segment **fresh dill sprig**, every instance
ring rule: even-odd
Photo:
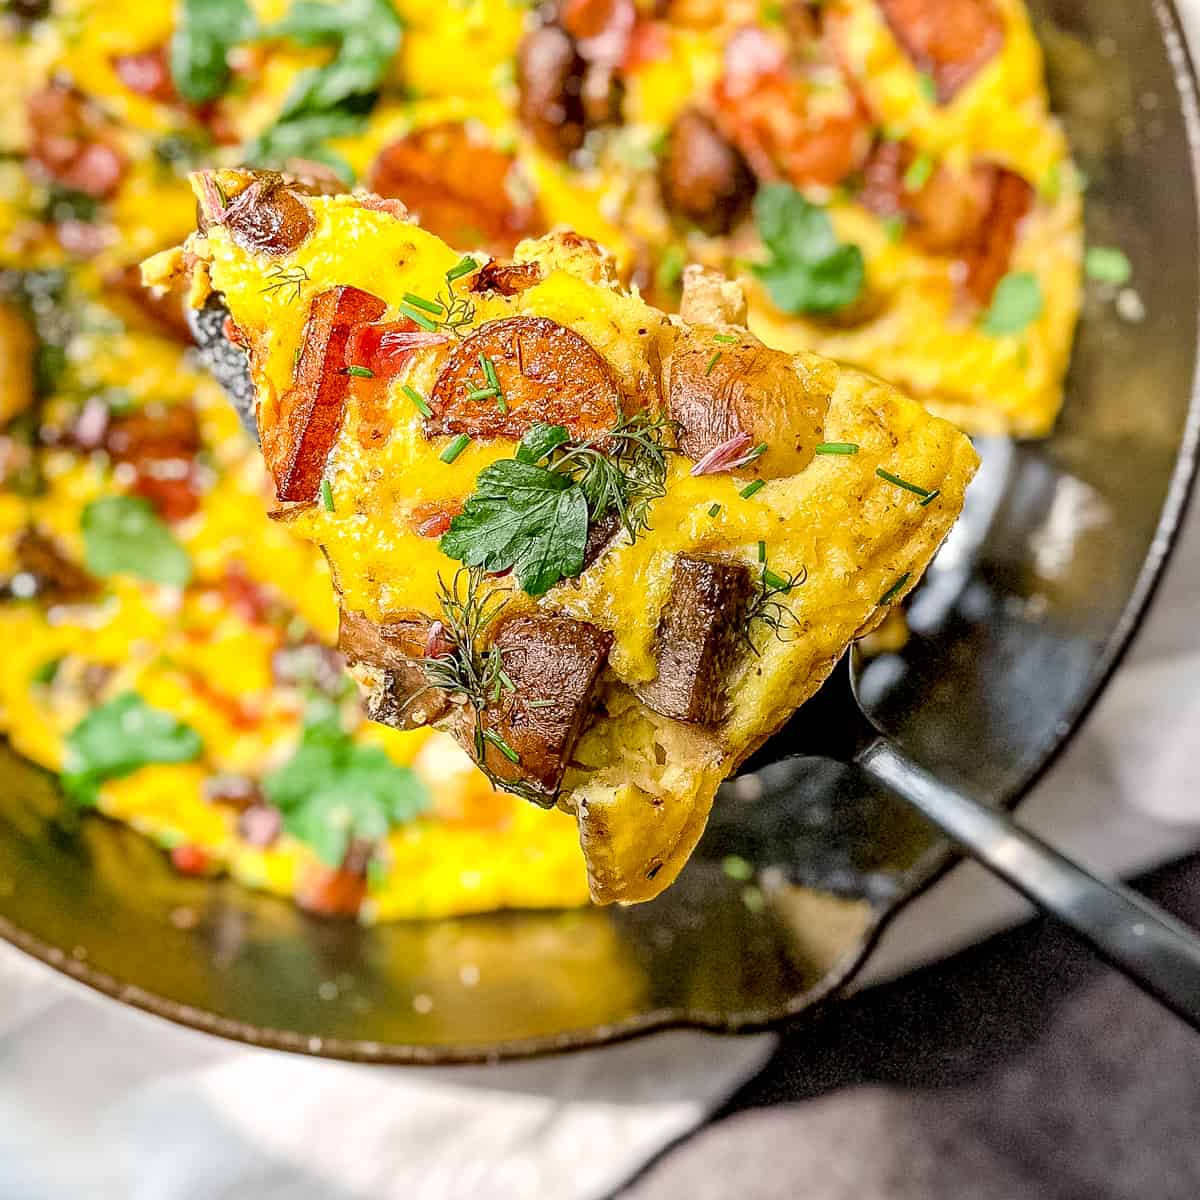
[[[663,439],[674,423],[666,416],[638,412],[629,416],[619,415],[616,423],[602,435],[579,444],[566,443],[552,452],[548,465],[552,470],[572,476],[584,492],[591,524],[610,511],[615,512],[631,541],[650,529],[649,513],[652,503],[666,494],[667,455],[671,452]]]
[[[299,299],[304,284],[310,281],[310,274],[301,266],[297,265],[289,267],[276,266],[267,271],[266,278],[270,281],[260,289],[261,294],[274,295],[283,294],[290,289],[292,294],[285,299],[290,304]]]
[[[796,635],[799,620],[792,608],[783,602],[781,597],[788,595],[807,581],[807,569],[802,566],[799,571],[789,574],[780,574],[772,570],[765,561],[765,554],[760,554],[760,568],[756,591],[751,599],[743,626],[743,638],[755,655],[759,653],[752,640],[751,633],[756,622],[760,622],[770,629],[780,641],[787,641]]]
[[[438,591],[444,649],[440,654],[410,660],[422,669],[429,688],[442,690],[469,706],[473,713],[472,745],[476,764],[495,788],[517,795],[548,809],[555,801],[524,780],[500,779],[486,764],[486,745],[492,745],[511,762],[519,765],[519,755],[498,733],[484,726],[484,715],[489,706],[498,704],[504,692],[515,692],[515,686],[504,670],[502,649],[494,645],[484,647],[487,631],[509,602],[508,588],[484,590],[481,586],[485,574],[479,567],[458,569],[449,585],[439,576]]]

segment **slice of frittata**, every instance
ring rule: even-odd
[[[366,195],[311,195],[280,176],[222,170],[195,177],[201,225],[182,250],[147,264],[152,282],[190,272],[192,300],[246,350],[264,456],[276,482],[277,518],[322,547],[331,565],[342,611],[341,647],[368,691],[373,718],[404,728],[433,723],[453,733],[497,786],[576,813],[594,901],[647,901],[673,881],[699,839],[719,783],[817,689],[851,641],[874,627],[916,583],[959,513],[977,458],[965,436],[883,382],[812,355],[775,352],[746,331],[741,289],[697,268],[688,272],[681,318],[669,318],[618,284],[604,251],[568,232],[520,244],[511,263],[464,256],[408,220],[401,206]]]

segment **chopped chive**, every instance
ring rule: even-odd
[[[436,301],[429,300],[409,292],[405,292],[402,298],[405,303],[429,313],[437,315],[444,311],[442,304]]]
[[[889,604],[900,592],[911,577],[911,573],[907,572],[901,576],[886,590],[877,603],[881,606]]]
[[[556,701],[552,699],[542,699],[540,700],[534,700],[526,702],[526,707],[532,709],[548,708],[554,705]]]
[[[858,443],[841,443],[831,442],[817,444],[814,448],[814,453],[820,455],[853,455],[858,453],[859,449]]]
[[[747,881],[753,877],[754,869],[749,862],[740,856],[732,854],[725,857],[722,862],[722,871],[729,878],[743,882]]]
[[[940,490],[936,489],[919,501],[919,506],[923,507],[927,506],[940,496]]]
[[[481,368],[489,385],[499,391],[500,385],[493,361],[486,355],[481,353],[478,360]]]
[[[1092,246],[1087,249],[1084,260],[1085,273],[1089,279],[1119,286],[1128,282],[1132,274],[1132,268],[1128,258],[1118,247]]]
[[[876,468],[877,476],[922,498],[928,498],[935,494],[920,486],[905,480],[881,468]]]
[[[756,459],[764,454],[768,450],[768,445],[765,441],[757,445],[747,452],[745,458],[748,460]]]
[[[40,664],[33,672],[31,676],[31,682],[42,685],[49,685],[56,676],[63,661],[63,657],[56,657],[47,660]]]
[[[720,333],[713,335],[712,341],[725,344],[736,344],[739,340],[737,335]]]
[[[764,540],[759,540],[757,544],[757,555],[759,563],[765,563],[766,559],[766,545]]]
[[[425,314],[406,304],[402,303],[399,307],[400,312],[415,323],[421,328],[428,332],[436,332],[438,328],[437,324],[429,319]]]
[[[403,385],[402,390],[406,396],[422,416],[426,418],[432,416],[432,411],[429,405],[423,396],[415,389],[408,385]]]
[[[721,351],[717,351],[712,356],[708,363],[704,373],[705,377],[709,376],[723,355]]]
[[[298,366],[302,351],[302,346],[296,346],[293,356],[293,371]]]
[[[456,436],[439,455],[441,461],[447,464],[453,463],[471,441],[472,437],[464,433]]]
[[[447,283],[451,283],[477,269],[479,265],[477,261],[469,256],[464,256],[457,264],[446,272],[445,277]]]
[[[786,592],[791,590],[792,582],[764,566],[762,573],[762,582],[769,588],[776,591]]]
[[[933,160],[928,154],[921,154],[914,159],[904,173],[902,183],[905,191],[912,193],[920,191],[928,182],[932,174],[934,166]]]
[[[902,214],[892,214],[882,219],[881,223],[887,241],[892,244],[900,242],[903,237],[907,227],[907,220]]]
[[[475,390],[467,394],[467,399],[471,401],[477,401],[491,398],[499,395],[498,390],[494,387],[488,387]]]
[[[937,85],[934,79],[929,74],[923,73],[918,76],[918,89],[922,97],[930,103],[936,103],[938,94]]]
[[[371,369],[364,366],[352,365],[345,368],[346,374],[358,377],[367,378],[374,378],[374,373]]]
[[[322,505],[325,511],[332,513],[335,509],[331,486],[328,479],[322,479],[320,487],[320,493]]]
[[[482,730],[483,739],[495,746],[511,763],[520,763],[520,758],[518,754],[502,737],[491,730]]]
[[[498,673],[498,678],[501,684],[508,692],[516,692],[516,687],[511,678],[502,668]]]
[[[719,513],[721,511],[722,505],[718,503],[713,503],[708,510],[708,515],[715,518]]]
[[[740,497],[744,499],[750,498],[765,486],[764,480],[756,479],[749,484],[739,492]]]

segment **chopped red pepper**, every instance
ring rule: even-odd
[[[349,285],[323,290],[313,298],[292,386],[281,398],[277,417],[262,432],[263,451],[274,477],[278,498],[283,501],[315,501],[328,457],[341,425],[351,377],[346,372],[346,349],[353,327],[379,319],[387,307],[382,299]]]
[[[208,852],[196,845],[184,843],[173,848],[170,852],[170,859],[176,870],[182,874],[192,876],[206,876],[213,873],[214,864]]]

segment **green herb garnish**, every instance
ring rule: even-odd
[[[769,262],[752,267],[778,307],[788,313],[832,313],[856,302],[865,284],[865,265],[860,247],[839,242],[825,210],[809,202],[796,189],[784,184],[768,184],[757,193],[753,210],[760,235],[771,256]]]
[[[928,154],[922,154],[914,158],[903,175],[902,184],[906,192],[913,193],[921,191],[929,181],[934,169],[933,159]]]
[[[999,281],[993,294],[990,306],[982,320],[982,328],[985,333],[994,336],[1010,335],[1021,331],[1042,315],[1044,304],[1040,284],[1033,272],[1010,272]]]
[[[473,390],[467,394],[468,401],[478,401],[495,397],[499,395],[498,389],[489,385],[488,387]]]
[[[469,256],[463,256],[456,265],[448,270],[445,274],[446,284],[453,284],[456,280],[477,270],[479,265],[475,259]]]
[[[401,299],[407,304],[436,316],[442,314],[444,310],[443,305],[436,301],[429,300],[409,292],[405,292]]]
[[[269,295],[279,295],[290,291],[291,295],[287,299],[287,303],[293,303],[301,296],[304,283],[309,282],[310,276],[306,269],[300,266],[288,267],[274,266],[265,273],[269,282],[259,289],[261,293]]]
[[[760,566],[757,590],[748,607],[743,629],[743,638],[754,653],[759,653],[750,636],[756,622],[764,623],[780,640],[787,640],[788,630],[798,624],[798,619],[792,609],[782,602],[781,598],[804,584],[807,578],[807,570],[802,567],[797,573],[784,575],[773,571],[766,562],[765,543],[760,541],[758,559]]]
[[[254,17],[246,0],[183,0],[179,6],[176,27],[169,46],[170,70],[175,87],[182,98],[195,104],[213,100],[225,92],[230,79],[228,53],[240,42],[250,37],[254,29]]]
[[[878,606],[883,606],[891,603],[904,587],[911,577],[911,572],[906,572],[895,581],[885,592],[880,598],[877,603]]]
[[[739,492],[739,496],[744,499],[749,499],[765,486],[765,482],[760,479],[756,479],[747,485]]]
[[[262,779],[263,794],[281,811],[286,831],[312,848],[317,857],[330,866],[341,865],[352,840],[380,842],[394,825],[410,822],[430,806],[431,798],[422,778],[412,769],[396,765],[381,747],[359,745],[343,730],[334,713],[325,713],[306,722],[299,744],[289,760]]]
[[[447,446],[439,456],[440,460],[447,464],[453,463],[461,454],[472,440],[471,436],[460,432]]]
[[[1084,271],[1090,280],[1121,286],[1128,282],[1132,275],[1132,269],[1129,259],[1118,247],[1091,246],[1086,250],[1084,261]]]
[[[192,577],[192,563],[187,553],[147,500],[135,496],[113,495],[94,500],[84,508],[81,520],[85,565],[96,576],[127,574],[162,584],[185,587]]]
[[[939,495],[941,491],[927,489],[904,479],[882,468],[877,468],[875,473],[879,477],[895,485],[916,495],[921,498],[922,506],[926,505]]]
[[[922,72],[918,77],[917,84],[918,90],[923,99],[932,104],[936,103],[938,98],[938,91],[936,82],[931,75]]]
[[[709,376],[720,360],[722,356],[722,352],[719,350],[713,354],[707,365],[704,373],[705,377]]]
[[[517,584],[530,595],[540,595],[563,578],[573,578],[582,571],[589,524],[614,511],[632,540],[647,528],[650,503],[665,494],[666,452],[662,440],[668,421],[640,413],[620,418],[612,428],[590,442],[572,442],[565,427],[537,424],[523,438],[513,459],[499,460],[480,471],[474,492],[439,543],[446,555],[490,573],[512,569]]]
[[[125,692],[88,713],[67,736],[65,763],[61,781],[64,791],[80,807],[92,807],[97,803],[100,786],[108,780],[126,777],[147,764],[189,762],[201,755],[203,744],[198,734],[171,714],[150,706],[135,692]]]
[[[819,443],[814,448],[814,453],[818,455],[853,455],[859,452],[860,447],[854,443]]]
[[[371,369],[364,366],[354,365],[345,368],[345,374],[362,378],[374,378],[374,373]]]
[[[713,335],[713,341],[725,344],[736,344],[739,340],[737,335],[717,333]]]
[[[708,515],[714,519],[721,511],[722,505],[718,503],[713,503],[708,510]]]
[[[655,272],[655,286],[660,291],[667,292],[677,287],[681,278],[686,261],[685,251],[679,245],[669,245],[661,252]]]
[[[323,478],[320,487],[320,493],[322,506],[326,512],[333,513],[335,509],[333,497],[330,483],[327,478]]]
[[[893,214],[882,218],[881,223],[886,240],[891,244],[895,244],[901,241],[907,228],[907,220],[903,214]]]
[[[400,312],[415,323],[422,329],[428,332],[436,332],[439,325],[426,314],[408,304],[402,303],[398,307]]]
[[[432,415],[432,411],[426,399],[417,390],[406,384],[401,386],[404,394],[414,406],[423,418],[428,418]]]
[[[293,158],[312,158],[326,163],[350,181],[354,174],[347,161],[327,148],[326,141],[360,132],[399,49],[403,24],[389,0],[341,0],[338,4],[315,0],[295,0],[282,20],[262,31],[262,37],[288,39],[304,47],[330,47],[335,52],[327,63],[300,73],[286,99],[276,123],[243,151],[246,161],[260,165],[278,164]],[[210,0],[191,0],[199,6],[206,6]]]
[[[59,656],[44,661],[31,673],[30,682],[36,685],[46,686],[52,683],[57,675],[63,661],[63,657]]]

